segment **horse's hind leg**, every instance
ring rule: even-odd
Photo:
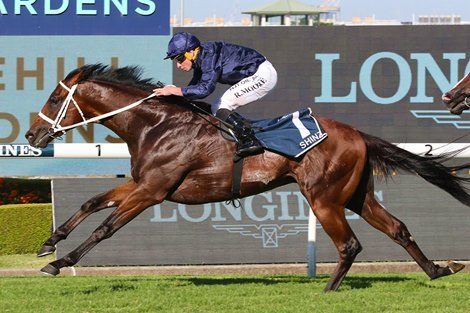
[[[339,261],[324,291],[334,291],[338,289],[347,273],[352,265],[357,255],[362,249],[360,243],[347,222],[343,207],[339,207],[334,208],[326,206],[319,206],[319,201],[315,202],[314,212],[324,230],[330,237],[338,250],[339,256]]]
[[[44,256],[52,253],[56,250],[55,245],[60,241],[67,238],[68,235],[85,219],[90,215],[101,210],[119,205],[119,204],[128,193],[135,187],[135,183],[131,180],[111,190],[93,197],[83,204],[79,210],[75,213],[63,224],[56,229],[51,236],[43,245],[37,254],[38,257]]]
[[[374,197],[372,192],[367,193],[364,205],[360,214],[370,225],[386,234],[395,242],[402,246],[432,280],[433,279],[437,278],[455,273],[463,269],[464,265],[453,262],[449,262],[446,267],[442,267],[434,263],[427,258],[421,250],[409,232],[405,224],[386,211],[377,201]]]

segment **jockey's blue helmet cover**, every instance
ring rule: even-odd
[[[198,38],[192,34],[188,32],[177,32],[171,39],[168,44],[167,56],[163,59],[173,58],[184,53],[193,49],[200,46],[200,42]]]

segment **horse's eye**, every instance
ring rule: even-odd
[[[55,96],[51,96],[49,99],[49,101],[53,104],[57,104],[59,101],[58,97]]]

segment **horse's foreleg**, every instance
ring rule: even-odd
[[[450,261],[447,266],[443,267],[436,264],[428,259],[421,250],[409,232],[405,224],[386,211],[376,200],[371,193],[367,194],[365,203],[362,210],[361,215],[370,225],[386,234],[395,242],[403,247],[431,279],[437,278],[455,273],[463,269],[464,265]]]
[[[66,239],[69,234],[85,219],[90,215],[103,209],[117,206],[135,187],[135,183],[133,181],[129,181],[111,190],[93,197],[82,205],[80,209],[75,213],[65,223],[61,225],[54,231],[49,239],[48,238],[37,254],[38,257],[44,256],[52,253],[56,250],[55,245],[60,241]]]
[[[326,233],[328,234],[333,241],[339,253],[339,261],[324,291],[334,291],[338,289],[347,273],[352,265],[357,255],[362,249],[361,245],[348,224],[345,217],[344,208],[340,207],[336,208],[326,207],[320,207],[316,206],[314,212]]]
[[[134,192],[126,198],[106,219],[91,235],[91,236],[74,250],[62,258],[50,263],[41,270],[45,274],[55,275],[59,274],[61,268],[74,265],[88,252],[101,241],[110,237],[117,231],[133,219],[148,207],[159,202],[146,197],[145,193]]]

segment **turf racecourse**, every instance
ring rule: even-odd
[[[462,273],[431,281],[419,269],[414,262],[355,263],[338,292],[325,294],[323,290],[335,264],[318,264],[317,269],[320,274],[315,278],[307,278],[305,264],[289,265],[230,266],[136,267],[80,267],[64,269],[59,277],[48,277],[40,275],[39,268],[53,259],[52,255],[37,259],[34,255],[0,256],[0,312],[191,312],[391,312],[470,312],[470,262],[464,262],[467,266]]]
[[[349,274],[338,292],[324,294],[323,289],[330,275],[323,274],[311,279],[299,274],[291,275],[236,275],[180,276],[118,276],[0,277],[0,312],[173,312],[308,312],[439,312],[470,312],[470,273],[465,272],[435,280],[429,280],[424,273]]]

